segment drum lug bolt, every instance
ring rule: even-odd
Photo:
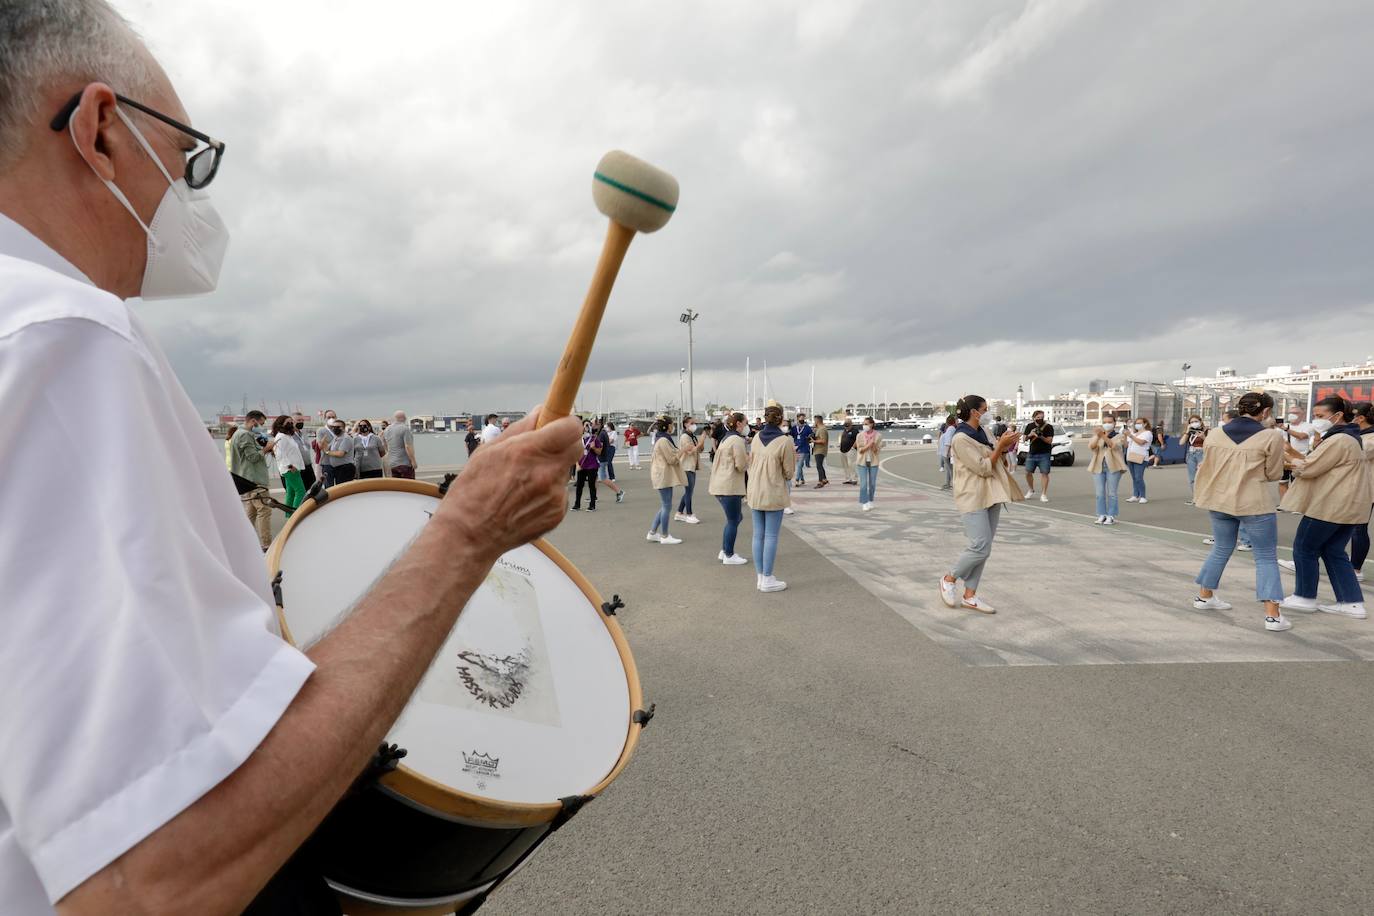
[[[271,587],[275,603],[279,609],[284,607],[283,602],[283,598],[281,585],[283,577],[283,570],[278,570],[271,581]]]
[[[608,616],[615,616],[617,610],[626,607],[618,594],[612,596],[611,602],[604,602],[601,606],[604,614]]]
[[[641,728],[645,727],[655,714],[656,707],[656,703],[651,703],[647,709],[636,710],[632,716],[632,720],[635,724],[639,724]]]
[[[441,483],[439,486],[439,490],[441,497],[446,495],[452,484],[458,475],[455,473],[450,472],[445,474]]]

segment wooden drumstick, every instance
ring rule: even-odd
[[[665,225],[675,210],[679,195],[679,184],[671,175],[622,151],[612,151],[603,156],[593,176],[593,198],[598,209],[610,219],[608,231],[590,286],[541,410],[538,426],[569,415],[572,410],[611,291],[628,248],[636,232],[651,233]]]

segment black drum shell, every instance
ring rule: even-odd
[[[469,821],[460,822],[418,806],[374,784],[342,800],[322,823],[310,840],[311,852],[327,880],[336,886],[395,901],[424,900],[457,896],[500,879],[551,832],[552,823],[512,828],[485,826]]]

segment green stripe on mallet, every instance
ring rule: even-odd
[[[616,189],[640,199],[669,213],[675,212],[675,204],[671,204],[616,180],[599,172],[594,172],[594,179],[604,183]]]

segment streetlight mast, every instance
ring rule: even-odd
[[[693,323],[700,315],[687,308],[679,317],[680,322],[687,325],[689,336],[688,362],[687,369],[687,405],[689,414],[695,415],[693,379]]]

